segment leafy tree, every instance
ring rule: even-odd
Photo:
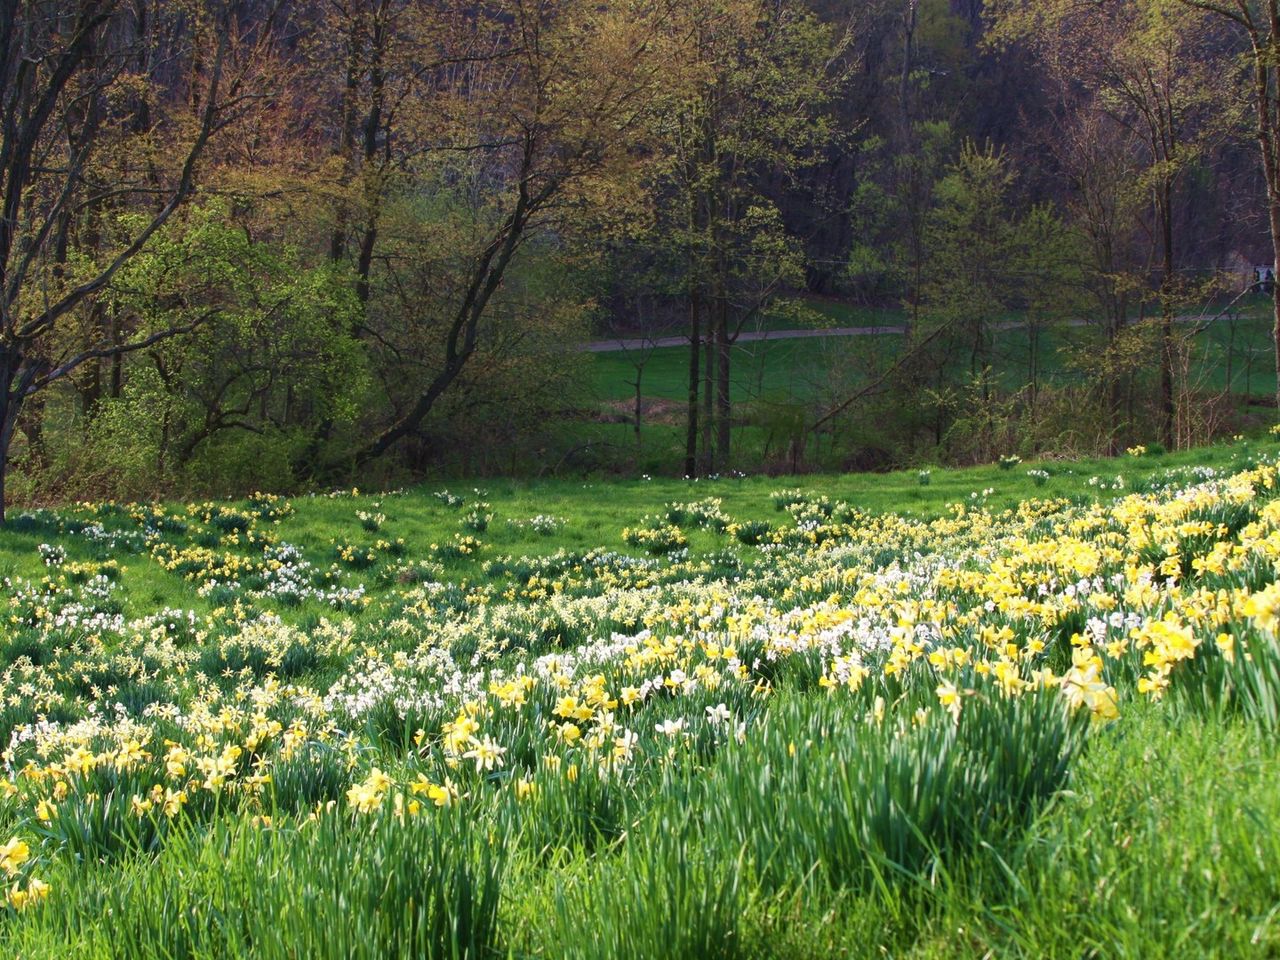
[[[194,329],[193,322],[161,322],[127,331],[94,323],[91,308],[124,266],[139,253],[194,192],[197,165],[213,137],[243,116],[257,91],[255,66],[275,35],[276,11],[242,21],[237,4],[194,5],[176,50],[167,51],[191,79],[187,95],[162,98],[145,126],[120,123],[122,112],[135,121],[133,64],[152,61],[145,53],[154,35],[127,28],[128,9],[113,0],[79,0],[74,3],[4,0],[0,4],[0,304],[0,521],[3,517],[9,450],[25,403],[90,362],[141,350]],[[179,157],[178,164],[147,164],[125,176],[103,180],[93,175],[102,148],[129,145],[155,157],[142,141]],[[89,228],[99,233],[99,241],[82,256],[77,234]],[[143,217],[113,217],[127,199],[149,212]]]
[[[394,309],[363,309],[354,332],[366,345],[387,391],[383,418],[350,453],[337,452],[330,467],[369,463],[414,434],[491,340],[494,316],[520,297],[505,292],[523,253],[541,236],[569,234],[583,210],[611,204],[621,195],[614,186],[624,177],[634,133],[652,108],[667,65],[655,56],[655,39],[667,15],[666,4],[637,0],[605,5],[576,0],[504,0],[495,4],[448,3],[426,6],[371,0],[337,4],[312,52],[324,78],[342,77],[335,174],[328,188],[336,199],[330,254],[339,260],[354,254],[358,299]]]
[[[652,184],[658,216],[650,242],[671,246],[678,251],[690,341],[685,464],[686,475],[730,465],[732,347],[745,324],[760,316],[780,290],[803,281],[803,246],[787,229],[775,197],[778,187],[791,183],[799,170],[816,161],[833,132],[823,111],[840,77],[834,66],[846,42],[794,2],[764,3],[757,0],[700,0],[683,6],[670,23],[669,59],[680,65],[676,81],[660,98],[651,128],[664,160],[653,168]]]
[[[1239,86],[1248,90],[1251,118],[1266,190],[1267,218],[1275,262],[1274,276],[1280,277],[1280,0],[1177,0],[1195,11],[1217,16],[1240,32],[1247,42],[1247,72]],[[1276,378],[1276,405],[1280,408],[1280,284],[1273,284],[1273,337]]]
[[[992,410],[998,385],[993,378],[994,343],[1004,330],[1015,328],[1029,336],[1028,372],[1032,398],[1038,381],[1040,328],[1060,317],[1069,303],[1077,261],[1069,234],[1055,214],[1046,207],[1036,207],[1020,217],[1013,207],[1011,194],[1015,176],[1005,156],[993,148],[980,149],[969,143],[935,189],[936,202],[925,227],[927,258],[921,298],[921,322],[914,334],[917,341],[931,341],[931,349],[922,355],[924,363],[931,364],[934,398],[956,395],[947,372],[956,357],[965,359],[964,383],[984,412]],[[990,459],[994,453],[995,419],[985,413],[971,452],[979,459]],[[1011,324],[1009,318],[1015,310],[1023,311],[1026,319]]]
[[[1156,254],[1155,287],[1161,318],[1159,351],[1161,435],[1166,445],[1173,446],[1176,414],[1174,392],[1174,316],[1186,297],[1186,286],[1180,274],[1177,250],[1175,194],[1184,176],[1232,126],[1235,115],[1221,95],[1222,61],[1206,14],[1178,0],[1115,0],[1083,5],[1063,0],[1034,0],[1028,3],[999,0],[990,6],[995,43],[1019,42],[1031,47],[1046,71],[1064,81],[1083,85],[1088,92],[1079,108],[1100,110],[1143,149],[1143,165],[1136,186],[1147,199],[1152,214],[1151,243]]]
[[[194,330],[189,336],[152,345],[144,354],[158,388],[152,415],[158,428],[156,473],[184,470],[201,446],[230,431],[273,436],[282,445],[320,421],[353,421],[368,386],[363,357],[350,331],[357,304],[347,272],[324,262],[308,267],[295,249],[252,239],[234,223],[224,202],[190,208],[181,220],[172,221],[119,275],[110,292],[115,309],[138,319],[143,327],[159,324],[161,312],[172,322],[183,317]]]

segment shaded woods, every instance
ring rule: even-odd
[[[688,475],[742,469],[982,461],[1013,454],[1111,452],[1141,440],[1178,448],[1246,427],[1275,384],[1266,293],[1246,294],[1256,268],[1275,265],[1272,230],[1279,230],[1273,47],[1262,8],[1157,0],[1121,2],[882,0],[848,6],[815,0],[692,0],[286,3],[225,0],[0,0],[0,497],[32,501],[72,495],[135,496],[172,490],[210,493],[417,474],[656,469]],[[645,424],[645,368],[657,348],[632,352],[635,408],[614,433],[602,432],[596,368],[576,343],[598,336],[682,337],[680,401],[664,419]],[[743,332],[820,326],[833,312],[893,333],[829,342],[806,391],[765,389],[765,374],[744,368]],[[1205,333],[1243,323],[1226,356],[1205,361]]]

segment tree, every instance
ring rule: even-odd
[[[191,204],[175,217],[120,271],[106,296],[119,314],[140,318],[139,327],[149,329],[168,324],[195,327],[189,335],[160,341],[141,353],[149,370],[133,372],[131,408],[144,411],[150,423],[134,425],[138,435],[154,434],[153,483],[188,467],[201,449],[235,434],[254,434],[288,450],[316,419],[352,420],[365,382],[358,346],[349,332],[357,304],[346,273],[325,262],[307,265],[298,250],[281,243],[254,239],[236,223],[224,201]],[[109,408],[113,397],[99,402]]]
[[[1274,258],[1275,276],[1280,277],[1280,0],[1178,0],[1195,10],[1217,16],[1237,29],[1247,41],[1248,91],[1251,102],[1255,136],[1266,192],[1268,223]],[[1280,284],[1272,284],[1272,331],[1276,377],[1276,404],[1280,409]]]
[[[1166,445],[1174,446],[1175,411],[1173,319],[1185,293],[1177,255],[1175,194],[1184,175],[1199,161],[1230,124],[1231,116],[1220,94],[1220,75],[1213,58],[1215,39],[1203,12],[1177,0],[1112,0],[1082,5],[1065,0],[1000,0],[991,6],[994,43],[1021,42],[1032,48],[1045,70],[1060,83],[1082,84],[1087,91],[1083,108],[1101,110],[1143,147],[1144,168],[1139,182],[1153,215],[1152,247],[1156,252],[1156,295],[1160,311],[1160,434]]]
[[[388,396],[394,412],[347,460],[358,466],[370,462],[415,433],[483,346],[487,324],[520,255],[538,236],[571,232],[573,218],[585,209],[613,202],[643,118],[652,110],[666,64],[656,56],[655,38],[666,15],[666,4],[635,0],[605,6],[580,0],[507,0],[491,6],[458,3],[444,33],[426,32],[436,45],[419,45],[401,67],[415,76],[415,92],[406,98],[396,146],[387,130],[377,140],[398,162],[379,167],[378,198],[384,209],[431,208],[417,239],[431,272],[415,268],[402,234],[382,279],[398,306],[393,326],[378,330],[370,318],[367,336],[400,370],[409,364],[419,372],[412,380],[396,382]],[[415,283],[428,283],[434,295],[411,302],[396,292],[395,285],[412,273]],[[381,234],[364,229],[365,240],[381,244]]]
[[[685,466],[687,476],[730,466],[732,346],[746,323],[759,317],[780,290],[803,281],[803,247],[786,227],[775,195],[793,182],[797,171],[821,159],[821,149],[833,135],[823,110],[840,78],[837,63],[846,41],[793,2],[764,3],[759,0],[702,0],[682,5],[680,15],[672,20],[670,59],[680,65],[679,79],[663,94],[652,131],[666,161],[657,166],[651,186],[659,212],[651,242],[673,245],[681,254],[690,343]]]
[[[241,117],[254,100],[257,56],[272,42],[278,18],[275,8],[258,18],[243,18],[238,3],[212,3],[194,8],[180,58],[190,78],[183,98],[175,89],[142,128],[134,122],[125,137],[165,144],[180,161],[163,172],[149,165],[128,179],[101,180],[91,175],[99,150],[109,139],[118,147],[121,135],[112,131],[136,77],[129,71],[142,59],[137,45],[149,40],[120,22],[132,14],[117,0],[79,0],[73,4],[40,0],[0,0],[0,319],[0,522],[4,514],[6,472],[14,433],[25,402],[89,362],[139,351],[194,329],[200,318],[124,331],[86,328],[81,314],[194,193],[198,163],[213,137]],[[130,201],[150,212],[142,218],[109,217],[96,225],[111,235],[92,259],[68,256],[77,232],[89,221]]]
[[[989,460],[995,454],[993,405],[997,384],[992,376],[995,341],[1013,310],[1026,311],[1022,327],[1029,337],[1028,377],[1033,397],[1038,375],[1038,337],[1041,326],[1059,316],[1075,271],[1066,230],[1051,209],[1036,206],[1019,217],[1010,200],[1015,177],[1006,157],[992,148],[980,149],[967,143],[956,162],[936,186],[936,202],[925,225],[925,246],[928,256],[921,298],[921,323],[913,335],[917,344],[933,339],[934,349],[923,356],[926,363],[933,365],[934,395],[940,399],[950,395],[947,368],[957,357],[966,360],[965,388],[972,392],[979,409],[969,422],[975,425],[974,436],[966,438],[976,459]]]

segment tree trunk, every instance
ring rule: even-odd
[[[1172,451],[1175,447],[1175,429],[1176,411],[1173,382],[1173,364],[1174,264],[1172,212],[1172,183],[1166,180],[1162,187],[1161,215],[1163,270],[1161,297],[1162,301],[1160,386],[1161,394],[1161,439],[1166,449]]]
[[[1280,282],[1275,282],[1273,286],[1273,340],[1275,347],[1274,357],[1276,376],[1276,398],[1277,410],[1280,410]],[[1272,224],[1273,242],[1277,251],[1275,259],[1276,265],[1274,276],[1280,279],[1280,209],[1273,205],[1272,216]]]
[[[11,436],[11,430],[0,430],[0,529],[6,525],[7,492],[6,487],[8,463],[9,443]],[[0,416],[7,420],[8,400],[0,400],[0,406],[7,408],[0,411]]]
[[[701,472],[704,476],[713,472],[715,401],[714,395],[715,381],[715,322],[713,316],[704,341],[703,371],[702,424],[702,446],[700,458]]]
[[[1276,181],[1280,173],[1272,163],[1268,165],[1270,174],[1268,186],[1269,200],[1269,218],[1274,257],[1273,276],[1277,280],[1272,284],[1273,306],[1273,327],[1274,363],[1276,374],[1276,393],[1275,397],[1278,411],[1280,411],[1280,182]]]
[[[690,339],[686,435],[685,476],[690,479],[698,475],[697,454],[699,410],[698,405],[699,395],[701,332],[700,295],[695,285],[691,291],[689,305],[690,327],[689,335]]]
[[[7,495],[6,486],[10,447],[22,401],[21,383],[18,375],[22,360],[21,354],[17,348],[11,345],[0,344],[0,527],[4,526],[6,519]]]
[[[727,471],[730,465],[731,439],[731,351],[732,345],[729,339],[727,299],[722,296],[716,327],[717,375],[717,434],[716,469],[721,472]]]
[[[1280,20],[1280,2],[1268,0],[1262,12],[1266,24],[1265,31],[1251,19],[1245,24],[1251,43],[1254,86],[1254,106],[1257,122],[1257,135],[1267,193],[1269,224],[1273,250],[1273,276],[1277,279],[1273,286],[1273,341],[1277,409],[1280,410],[1280,156],[1280,141],[1272,89],[1276,64],[1275,52],[1280,39],[1276,34]]]
[[[1172,305],[1166,301],[1163,307],[1161,322],[1161,356],[1160,379],[1161,409],[1161,441],[1165,448],[1171,451],[1175,449],[1175,421],[1176,417],[1173,382],[1173,356]]]

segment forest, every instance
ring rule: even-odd
[[[382,484],[416,476],[781,472],[983,463],[1005,456],[1114,454],[1137,442],[1174,450],[1267,425],[1275,406],[1273,236],[1280,227],[1275,38],[1267,4],[1185,1],[947,0],[731,0],[587,2],[568,0],[263,2],[259,0],[6,0],[0,7],[0,449],[7,502],[298,489],[362,476]]]

